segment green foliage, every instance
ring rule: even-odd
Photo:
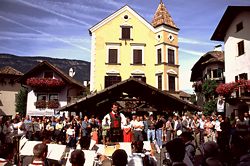
[[[27,97],[27,90],[25,88],[21,88],[17,95],[16,102],[16,112],[19,112],[19,114],[25,116],[26,114]]]
[[[194,104],[197,104],[196,96],[197,95],[193,94],[191,96],[190,102]]]
[[[214,97],[216,93],[215,91],[217,87],[217,84],[215,80],[212,80],[208,79],[207,81],[206,79],[202,85],[202,92],[204,95],[206,99],[207,100],[208,100]]]
[[[204,114],[206,115],[210,115],[214,112],[216,111],[217,105],[217,104],[216,100],[211,100],[207,102],[205,102],[204,107],[204,111],[205,109]]]

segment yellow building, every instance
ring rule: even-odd
[[[171,92],[179,91],[179,73],[178,50],[178,32],[179,30],[173,21],[164,4],[161,1],[153,17],[153,20],[151,24],[148,22],[135,11],[126,5],[120,9],[90,28],[91,42],[91,67],[90,90],[93,91],[99,91],[111,85],[131,77],[139,79],[159,89]]]

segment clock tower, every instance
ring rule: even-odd
[[[166,8],[164,4],[161,0],[155,13],[151,24],[155,29],[155,37],[156,41],[155,46],[156,58],[156,62],[155,67],[156,65],[156,77],[158,89],[159,89],[171,92],[171,93],[175,93],[179,91],[179,71],[178,48],[178,33],[179,29],[174,22],[172,18]]]

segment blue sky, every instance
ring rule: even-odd
[[[8,53],[23,56],[42,56],[60,58],[76,59],[90,61],[90,38],[88,29],[126,4],[127,4],[148,21],[151,22],[160,0],[0,0],[0,53]],[[191,69],[195,62],[204,54],[209,51],[213,50],[214,46],[222,43],[209,40],[228,5],[250,5],[250,0],[163,0],[164,3],[179,29],[179,51],[180,73],[180,89],[188,92],[192,92],[190,80]]]

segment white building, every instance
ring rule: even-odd
[[[226,10],[215,31],[211,38],[211,40],[221,41],[224,42],[225,66],[225,82],[227,83],[235,81],[242,79],[248,80],[250,76],[250,18],[250,6],[229,6]],[[247,103],[249,99],[245,96],[246,97],[237,96],[234,102],[227,109],[227,115],[228,115],[237,108],[237,102],[244,99]]]
[[[46,61],[43,61],[36,66],[28,72],[23,75],[19,80],[22,85],[26,87],[28,91],[27,100],[27,107],[26,114],[32,116],[52,116],[55,114],[55,110],[72,102],[79,97],[83,97],[82,94],[85,89],[83,85],[71,77],[60,70],[60,69]]]

